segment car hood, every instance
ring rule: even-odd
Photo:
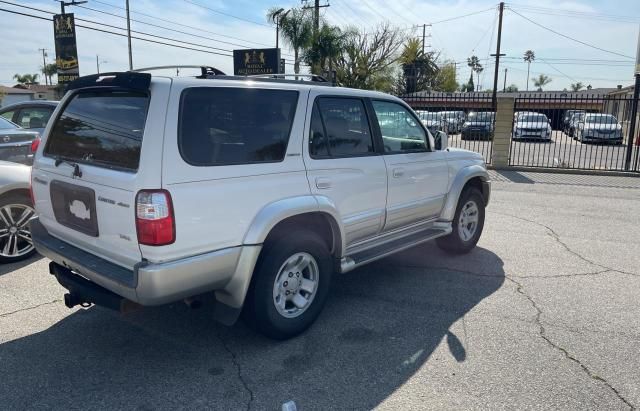
[[[516,123],[516,127],[519,128],[524,128],[541,129],[545,129],[549,127],[549,124],[546,122],[537,121],[533,122],[524,122],[520,121]]]
[[[600,124],[596,123],[592,124],[588,123],[585,123],[584,129],[587,130],[604,130],[608,131],[613,130],[620,130],[623,128],[618,124]]]
[[[484,161],[484,157],[480,154],[476,152],[459,148],[454,147],[450,147],[446,149],[449,151],[448,158],[452,160],[460,160],[464,159],[473,160],[479,160]]]

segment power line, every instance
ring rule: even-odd
[[[636,23],[640,22],[640,16],[617,15],[600,13],[587,12],[557,8],[552,8],[526,5],[517,3],[507,3],[510,5],[515,5],[518,10],[523,10],[531,13],[551,15],[584,19],[599,20],[621,22]]]
[[[363,4],[370,10],[375,14],[382,18],[383,22],[384,21],[390,20],[388,18],[379,12],[373,7],[369,4],[367,0],[361,0],[362,5]]]
[[[435,21],[430,23],[428,22],[424,24],[434,25],[443,23],[460,19],[480,14],[490,11],[495,10],[496,6],[490,8],[462,15],[452,17],[441,20]],[[415,29],[417,27],[422,27],[423,24],[416,24],[418,25],[413,25],[405,28],[400,31],[406,31]]]
[[[573,81],[578,82],[576,79],[566,74],[558,69],[554,66],[543,59],[542,59],[538,57],[537,59],[541,61],[563,76]]]
[[[212,8],[195,2],[191,0],[182,0],[185,2],[202,8],[214,13],[222,15],[253,24],[271,28],[269,25],[241,17],[237,16],[218,10]]]
[[[537,26],[542,28],[555,34],[573,41],[591,48],[611,54],[631,59],[635,59],[633,57],[616,52],[599,47],[585,42],[574,38],[559,32],[536,22],[533,20],[517,12],[511,8],[508,9],[515,14]]]

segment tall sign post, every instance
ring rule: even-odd
[[[637,51],[635,69],[635,84],[632,104],[631,117],[629,131],[625,166],[625,170],[630,170],[633,147],[638,113],[638,101],[640,94],[640,30],[639,30]],[[640,151],[640,145],[637,149],[634,162],[634,168],[638,170],[638,151]],[[640,141],[635,141],[636,145],[639,145]]]
[[[74,15],[71,13],[67,14],[58,14],[53,16],[54,34],[58,84],[63,85],[72,81],[79,77],[79,66],[77,50],[76,36]]]

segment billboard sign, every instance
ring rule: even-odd
[[[234,63],[234,75],[249,75],[272,74],[278,74],[280,71],[280,49],[274,48],[268,49],[251,49],[235,50],[233,51]]]
[[[71,12],[70,14],[58,14],[53,16],[54,30],[54,35],[56,55],[56,60],[58,83],[63,84],[69,83],[79,77],[79,65],[77,51],[75,24],[74,16]]]

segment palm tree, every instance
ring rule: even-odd
[[[22,75],[18,74],[16,74],[12,77],[20,84],[38,84],[38,79],[39,75],[37,74],[26,74]]]
[[[480,80],[479,78],[480,74],[484,69],[480,63],[480,61],[478,57],[474,55],[467,59],[468,66],[472,69],[471,70],[477,74],[477,87],[479,91],[480,85]]]
[[[578,82],[576,83],[572,83],[570,87],[571,87],[572,91],[576,92],[579,91],[584,88],[584,84],[582,82]]]
[[[48,78],[50,84],[52,85],[52,76],[56,74],[57,74],[57,65],[54,63],[50,63],[52,64],[47,64],[45,67],[41,68],[41,73]]]
[[[537,91],[543,91],[543,87],[550,83],[552,80],[551,78],[541,73],[538,77],[533,79],[534,84],[537,88]]]
[[[530,65],[535,59],[535,55],[534,51],[530,50],[528,50],[524,53],[523,60],[528,63],[527,76],[527,84],[526,91],[528,91],[529,83]]]
[[[313,38],[311,46],[303,52],[303,58],[306,63],[310,65],[314,74],[320,74],[325,70],[332,71],[336,60],[341,56],[344,50],[347,36],[339,27],[323,24],[320,28],[318,32]]]
[[[436,65],[433,53],[424,53],[422,49],[422,43],[417,38],[412,38],[407,40],[399,57],[398,60],[402,68],[405,85],[405,92],[408,93],[419,91],[433,87],[433,83],[439,70],[438,66]]]
[[[271,8],[267,14],[267,20],[272,21],[279,18],[280,26],[280,30],[282,34],[284,42],[290,46],[294,52],[294,71],[297,75],[300,70],[300,60],[299,56],[301,51],[305,49],[310,45],[312,38],[312,23],[309,15],[304,10],[294,8],[287,15],[278,17],[279,8]]]

